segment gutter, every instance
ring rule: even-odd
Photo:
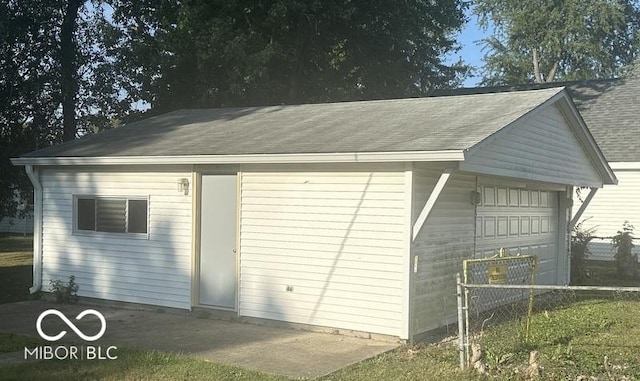
[[[43,203],[42,186],[39,180],[39,175],[38,170],[31,165],[25,165],[26,173],[30,180],[34,188],[34,225],[33,258],[33,284],[28,291],[32,294],[41,290],[42,286],[42,209]]]
[[[275,154],[208,155],[154,156],[115,156],[93,157],[70,157],[63,156],[55,157],[29,157],[11,158],[13,165],[58,165],[62,166],[71,165],[153,165],[168,164],[172,165],[183,164],[187,165],[204,164],[284,164],[331,163],[369,163],[392,162],[421,162],[444,161],[465,161],[465,150],[445,150],[443,151],[414,151],[380,152],[325,153]]]

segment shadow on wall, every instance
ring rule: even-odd
[[[313,323],[322,305],[323,301],[328,289],[331,284],[333,275],[335,272],[344,251],[346,243],[350,236],[353,227],[362,207],[364,200],[373,178],[373,173],[369,173],[366,183],[359,198],[358,203],[353,214],[337,251],[333,259],[333,262],[325,280],[324,279],[322,290],[309,317],[309,324]]]
[[[182,220],[191,220],[191,202],[185,203],[189,205],[185,212],[170,208],[173,203],[157,200],[175,195],[175,175],[161,180],[168,191],[156,192],[149,196],[148,213],[149,213],[148,238],[120,233],[73,234],[73,198],[70,194],[63,199],[49,200],[45,209],[43,266],[43,290],[49,291],[51,279],[66,282],[71,274],[79,286],[79,296],[189,309],[190,305],[191,279],[191,225],[182,225],[172,213],[182,213]],[[113,189],[105,189],[99,185],[105,180],[101,173],[82,172],[82,182],[74,179],[73,183],[86,183],[90,186],[78,186],[71,191],[75,194],[96,195],[115,194]],[[120,196],[134,196],[141,193],[137,184],[122,182]],[[158,202],[169,206],[157,207]]]

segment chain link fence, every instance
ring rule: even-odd
[[[616,247],[612,244],[613,237],[595,237],[594,235],[588,245],[588,253],[586,259],[590,261],[596,261],[611,262],[615,261]],[[633,239],[634,246],[632,250],[632,254],[640,254],[640,239]]]
[[[561,286],[528,284],[492,283],[482,279],[480,275],[467,282],[463,282],[463,275],[458,275],[458,311],[460,366],[474,368],[481,373],[500,377],[517,375],[516,379],[540,379],[542,370],[546,366],[555,370],[560,363],[562,374],[547,374],[541,379],[617,379],[622,380],[640,378],[640,362],[638,358],[638,346],[635,341],[625,341],[627,335],[640,324],[640,287]],[[494,300],[488,305],[481,302],[489,297]],[[509,301],[496,304],[495,300]],[[586,378],[581,378],[585,374],[591,374]]]

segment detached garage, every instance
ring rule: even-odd
[[[75,275],[80,296],[188,309],[199,307],[224,310],[246,317],[388,335],[407,340],[452,321],[455,314],[455,277],[464,258],[493,256],[502,248],[510,253],[537,254],[541,262],[539,278],[547,283],[564,283],[568,280],[567,230],[573,186],[601,187],[617,181],[564,89],[556,88],[535,91],[342,103],[248,108],[180,110],[25,155],[12,161],[25,167],[35,189],[34,292],[50,281]]]

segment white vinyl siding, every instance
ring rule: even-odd
[[[287,172],[244,172],[241,176],[240,288],[239,303],[239,315],[399,336],[401,327],[404,238],[404,171]]]
[[[461,163],[460,168],[467,171],[498,176],[540,181],[549,183],[597,186],[602,186],[602,180],[591,163],[589,158],[556,105],[541,110],[531,117],[518,123],[499,135],[499,139],[491,137],[473,149],[467,162]]]
[[[119,301],[149,304],[186,309],[190,308],[191,278],[191,238],[192,214],[191,195],[186,196],[176,188],[176,179],[191,176],[190,172],[124,172],[94,169],[61,170],[53,169],[43,171],[42,180],[43,190],[43,286],[47,291],[50,280],[66,280],[69,275],[74,275],[80,287],[78,294],[82,296]],[[149,216],[148,235],[96,232],[89,234],[73,234],[73,195],[93,195],[107,197],[129,197],[147,199]]]
[[[454,173],[440,195],[424,225],[412,245],[411,252],[412,264],[418,256],[417,271],[413,275],[412,285],[413,289],[412,308],[412,325],[413,336],[454,321],[456,315],[455,274],[461,271],[463,259],[472,257],[474,248],[475,214],[475,207],[471,202],[471,195],[476,186],[476,178],[472,174]],[[414,169],[413,216],[414,223],[442,172],[440,168],[423,167]]]
[[[633,170],[616,170],[615,174],[618,179],[618,185],[606,185],[598,191],[585,210],[580,219],[584,221],[583,228],[595,228],[593,235],[600,237],[611,237],[621,230],[624,222],[628,221],[637,228],[640,228],[640,170],[637,169]],[[575,204],[572,211],[577,211],[581,204],[581,198],[584,199],[590,190],[583,190],[580,198],[574,196]]]

